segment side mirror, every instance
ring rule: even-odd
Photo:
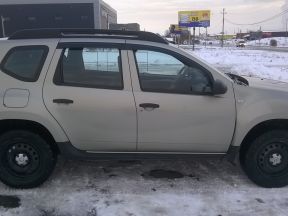
[[[213,92],[212,90],[213,95],[218,95],[225,94],[227,91],[227,86],[220,80],[215,80],[213,86]]]

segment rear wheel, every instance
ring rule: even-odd
[[[17,188],[31,188],[39,186],[41,184],[49,177],[55,166],[57,155],[53,153],[52,149],[47,141],[37,134],[28,131],[17,130],[13,131],[10,131],[0,136],[0,178],[2,182],[9,186]]]
[[[248,149],[244,154],[243,168],[246,173],[251,180],[260,186],[269,188],[276,187],[282,187],[288,185],[288,131],[284,130],[274,130],[263,134],[258,137],[253,141]]]

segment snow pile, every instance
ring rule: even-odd
[[[282,52],[275,52],[256,50],[248,50],[232,48],[204,48],[198,49],[193,52],[191,49],[187,51],[195,54],[206,61],[214,66],[218,69],[226,73],[233,73],[239,75],[244,75],[254,77],[258,77],[288,82],[288,53]]]
[[[275,40],[277,41],[277,47],[288,47],[288,37],[284,38],[286,37],[275,37],[273,38],[268,38],[262,39],[259,41],[260,40],[249,41],[248,40],[247,45],[254,46],[270,46],[270,41],[274,39]]]

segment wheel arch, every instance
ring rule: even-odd
[[[257,137],[262,134],[269,131],[277,129],[287,129],[288,131],[288,119],[274,119],[270,120],[267,120],[257,124],[251,129],[249,131],[246,135],[242,141],[240,145],[239,156],[240,162],[243,162],[243,158],[252,141]]]
[[[51,132],[44,126],[40,123],[31,120],[15,119],[7,119],[3,120],[0,120],[0,135],[1,135],[6,132],[13,130],[25,130],[33,132],[41,136],[47,140],[51,146],[53,151],[56,153],[60,153],[60,151],[57,144],[55,139]]]

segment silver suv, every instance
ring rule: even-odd
[[[76,159],[163,158],[180,158],[198,156],[211,156],[222,157],[226,155],[231,162],[239,160],[244,170],[252,181],[263,187],[280,187],[288,185],[288,84],[280,82],[255,78],[246,78],[230,74],[223,74],[195,56],[173,46],[157,35],[146,32],[137,32],[81,29],[76,30],[42,29],[21,31],[0,42],[0,58],[1,62],[0,75],[0,147],[0,179],[9,186],[19,188],[29,188],[38,186],[46,180],[52,172],[59,154]]]

